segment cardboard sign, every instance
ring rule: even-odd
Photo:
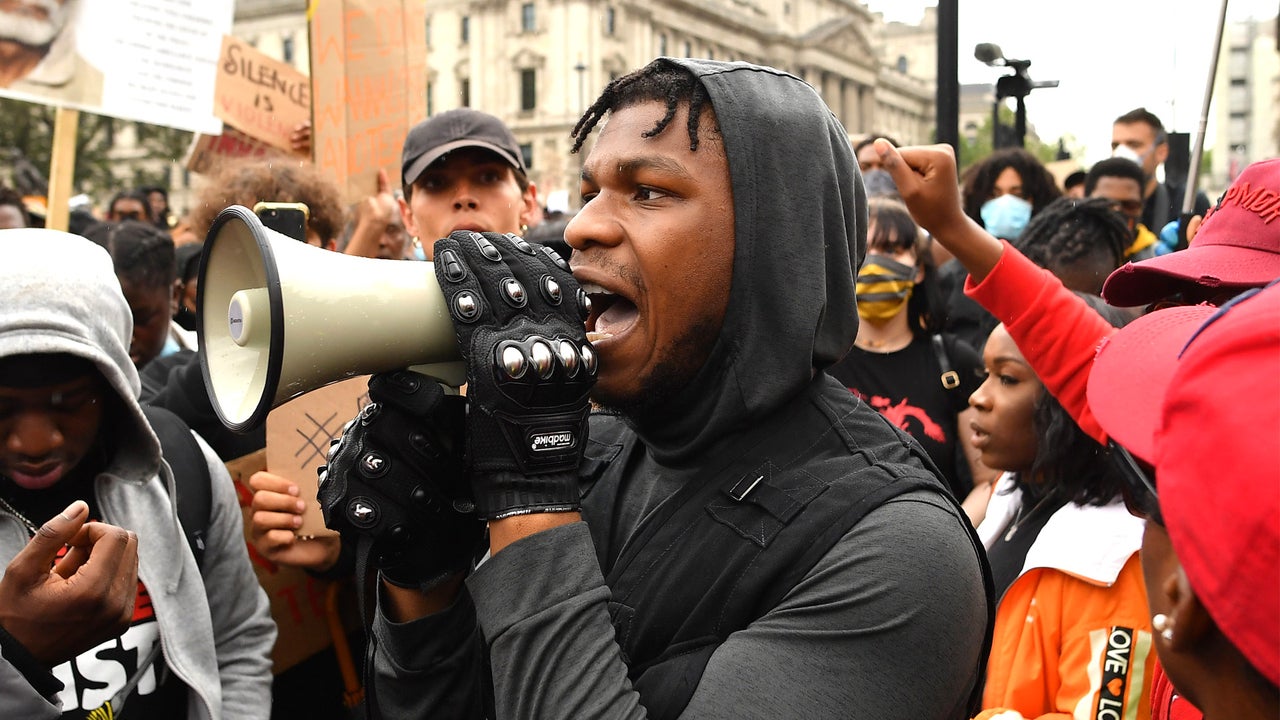
[[[222,124],[213,112],[214,69],[221,37],[231,31],[235,0],[80,0],[40,2],[44,15],[22,8],[36,3],[7,4],[3,23],[16,25],[21,19],[30,38],[49,36],[49,40],[12,41],[0,65],[0,96],[53,105],[191,131],[218,134]]]
[[[257,158],[285,154],[275,147],[255,139],[224,123],[222,135],[196,134],[188,151],[186,166],[192,173],[207,174],[215,171],[229,160],[236,160],[244,158]]]
[[[368,401],[368,376],[359,376],[312,391],[277,408],[269,414],[266,423],[266,463],[271,472],[293,481],[299,488],[299,496],[309,501],[297,534],[302,538],[336,534],[324,526],[322,514],[314,500],[317,489],[317,468],[324,466],[331,439],[338,437],[344,424],[356,416]]]
[[[214,112],[222,120],[245,134],[286,151],[291,151],[290,135],[295,127],[311,119],[311,92],[310,79],[292,66],[269,57],[238,38],[228,35],[223,37],[215,84]]]
[[[410,128],[425,118],[426,64],[425,5],[419,0],[312,0],[310,30],[312,94],[313,158],[318,168],[344,188],[346,201],[356,202],[376,192],[378,170],[385,170],[389,178],[399,179],[402,144]]]
[[[325,606],[325,597],[329,582],[312,577],[302,569],[280,565],[268,560],[257,552],[250,539],[252,489],[249,485],[249,477],[256,471],[267,469],[267,454],[264,449],[226,463],[227,468],[234,482],[244,518],[245,538],[251,561],[260,584],[269,598],[271,614],[277,625],[278,635],[273,651],[273,673],[279,673],[329,646],[333,642]]]

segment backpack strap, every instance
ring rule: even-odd
[[[932,346],[941,370],[940,380],[943,387],[948,390],[952,390],[958,388],[960,384],[960,379],[958,374],[952,367],[944,345],[942,334],[933,334],[931,337]]]
[[[205,536],[208,528],[212,502],[212,480],[202,451],[188,426],[174,413],[163,408],[141,405],[143,413],[159,439],[163,458],[169,463],[175,479],[177,513],[189,546],[199,567],[203,568],[202,564],[205,547]]]

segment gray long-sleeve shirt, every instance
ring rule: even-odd
[[[963,518],[938,496],[911,492],[875,510],[844,536],[781,604],[715,650],[683,718],[815,718],[861,716],[879,718],[954,717],[974,678],[986,617],[978,561],[967,543],[956,543]],[[609,596],[584,522],[531,536],[506,548],[479,568],[468,581],[470,592],[446,612],[394,627],[380,615],[374,630],[384,654],[379,657],[379,700],[388,717],[481,717],[482,632],[488,639],[497,718],[645,718],[645,711],[630,685],[606,607]]]

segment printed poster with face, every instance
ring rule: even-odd
[[[0,96],[59,106],[179,129],[217,134],[223,125],[213,111],[215,71],[223,36],[231,31],[235,0],[0,0]]]

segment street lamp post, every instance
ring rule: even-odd
[[[1004,98],[1012,97],[1016,100],[1015,123],[1013,145],[1020,147],[1025,146],[1026,120],[1025,98],[1033,89],[1058,87],[1059,81],[1032,81],[1027,71],[1032,61],[1005,58],[998,45],[990,43],[982,43],[975,46],[974,57],[990,67],[1009,67],[1014,71],[1010,74],[1001,77],[997,80],[993,112],[993,150],[1003,147],[1000,137],[999,107]]]

